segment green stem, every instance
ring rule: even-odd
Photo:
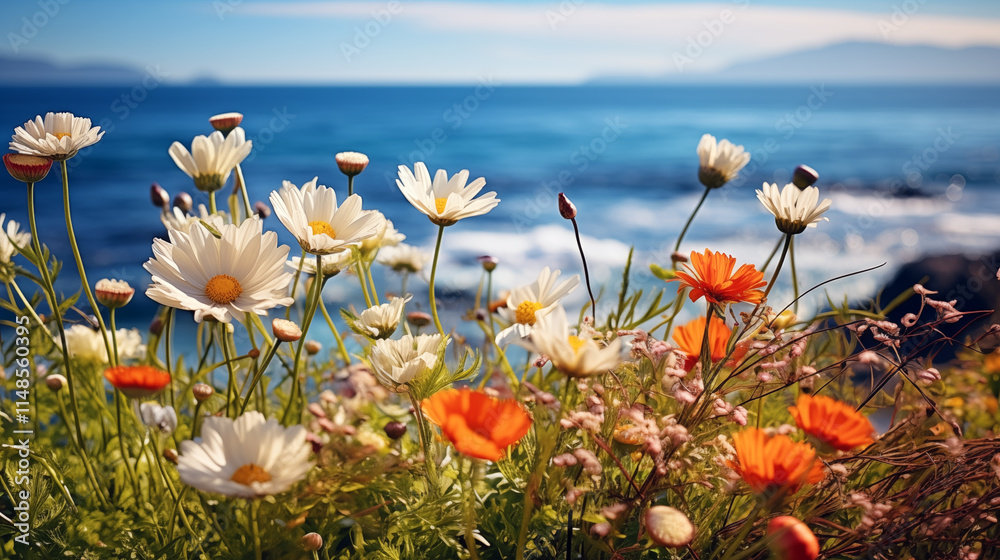
[[[238,181],[246,214],[246,219],[251,218],[251,207],[248,195],[245,181],[240,164],[237,164],[235,168],[236,180]]]
[[[431,495],[437,495],[438,489],[438,482],[436,470],[436,461],[432,454],[431,441],[431,436],[426,419],[422,412],[421,404],[411,392],[406,392],[409,398],[413,407],[417,422],[419,439],[423,450],[428,484],[428,490]]]
[[[61,348],[64,360],[63,365],[68,386],[76,438],[70,437],[74,444],[87,472],[94,491],[98,496],[103,506],[108,507],[109,503],[101,490],[89,458],[84,446],[84,440],[80,423],[80,415],[76,397],[75,384],[62,315],[59,309],[53,282],[48,269],[48,262],[44,259],[38,235],[34,202],[34,183],[27,183],[27,190],[29,221],[33,247],[39,261],[39,268],[43,283],[43,289],[46,293],[49,305],[56,322],[59,333]],[[68,185],[66,177],[65,161],[63,163],[63,175],[64,185]],[[60,398],[59,400],[60,407],[64,407]],[[63,409],[64,419],[68,416]]]
[[[254,498],[250,503],[250,518],[251,530],[254,546],[255,556],[256,560],[261,560],[262,556],[261,541],[259,527],[259,513],[260,501]]]
[[[795,260],[794,241],[794,237],[790,236],[791,240],[789,243],[789,258],[793,289],[793,312],[797,314],[799,309],[799,290],[798,283]]]
[[[270,346],[263,360],[259,365],[254,375],[248,391],[240,409],[239,414],[242,415],[245,411],[254,392],[255,388],[276,352],[278,348],[279,342],[275,340],[275,343]]]
[[[359,260],[354,267],[355,274],[357,275],[361,286],[366,304],[369,308],[373,306],[371,295],[370,295],[362,263]]]
[[[675,244],[674,251],[675,252],[679,251],[682,242],[695,216],[705,201],[711,189],[707,187],[706,188],[693,211],[684,226]],[[677,263],[673,262],[673,268],[676,269]]]
[[[165,315],[164,328],[165,360],[166,372],[170,375],[169,394],[171,405],[176,411],[174,384],[174,380],[172,360],[172,334],[174,322],[174,308],[168,308]]]
[[[216,195],[215,191],[211,191],[209,195],[209,212],[213,215],[217,213]]]
[[[777,241],[772,251],[761,268],[760,272],[764,273],[768,267],[773,258],[781,247],[784,240],[781,236]]]
[[[775,284],[787,254],[791,242],[792,236],[791,234],[786,234],[780,257],[778,263],[770,281],[767,286],[763,296],[762,300],[766,298]]]
[[[380,301],[378,295],[371,270],[370,262],[368,265],[364,265],[363,267],[367,275],[368,282],[370,285],[370,291],[375,305],[380,305]]]
[[[113,366],[119,366],[119,357],[116,332],[115,308],[111,308],[109,311],[109,316],[111,331],[111,335],[113,354],[109,354],[109,363]]]
[[[106,327],[87,277],[81,254],[77,242],[72,221],[69,196],[68,175],[66,160],[61,161],[62,177],[64,210],[66,227],[71,247],[77,267],[79,276],[84,292],[96,318],[109,356],[111,355],[111,348]]]
[[[232,403],[235,412],[235,404],[233,404],[234,399],[238,400],[238,395],[233,395],[236,385],[236,374],[229,347],[227,341],[228,337],[226,331],[228,326],[224,323],[219,323],[219,335],[224,357],[228,372],[227,394],[226,405],[226,416],[228,417],[230,413],[230,407]]]
[[[351,359],[343,340],[330,315],[329,314],[324,301],[321,298],[319,309],[320,308],[321,312],[338,344],[338,348],[346,367],[351,364]]]
[[[71,436],[69,439],[73,444],[84,465],[88,478],[92,488],[97,495],[102,505],[106,508],[110,507],[108,500],[104,495],[98,482],[95,473],[87,455],[82,445],[82,439],[78,440]],[[67,413],[66,408],[60,395],[57,392],[56,398],[61,417],[68,428]]]
[[[122,429],[122,409],[121,402],[124,397],[119,390],[115,389],[115,395],[116,419],[119,448],[126,471],[134,490],[137,510],[141,499],[140,490],[138,480],[129,460],[129,456],[126,451],[126,446],[124,440],[124,433]]]
[[[475,488],[477,481],[478,466],[476,459],[470,459],[470,469],[469,480],[470,486],[467,499],[465,505],[464,525],[466,546],[470,554],[470,560],[479,560],[478,552],[474,535],[474,529],[477,523],[475,510],[476,500]]]
[[[429,303],[435,325],[440,334],[444,336],[444,330],[439,319],[436,303],[435,294],[435,285],[436,273],[444,229],[443,224],[439,229],[437,237],[429,283]]]
[[[354,177],[355,176],[352,175],[348,176],[348,196],[352,195],[353,193],[353,187]]]
[[[292,378],[292,386],[287,405],[282,416],[281,423],[285,426],[291,412],[299,398],[300,389],[299,376],[299,369],[301,361],[301,357],[308,331],[318,305],[322,298],[322,291],[325,280],[322,271],[322,255],[316,255],[316,274],[314,278],[313,293],[311,298],[307,298],[307,306],[301,328],[302,335],[296,348],[291,374]]]

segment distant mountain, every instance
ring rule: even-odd
[[[147,74],[143,70],[115,63],[96,63],[67,65],[57,64],[44,59],[24,57],[8,57],[0,56],[0,83],[10,86],[26,85],[125,85],[139,83]]]
[[[814,82],[864,84],[1000,84],[1000,47],[973,47],[953,49],[922,45],[894,45],[882,43],[848,42],[735,64],[725,69],[709,73],[686,72],[669,74],[654,78],[638,78],[618,77],[597,79],[592,83],[766,83],[770,84]]]

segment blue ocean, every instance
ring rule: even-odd
[[[0,123],[9,130],[46,111],[67,111],[90,118],[108,132],[99,143],[70,160],[69,180],[76,230],[92,282],[103,277],[124,278],[142,291],[149,279],[141,265],[151,256],[151,239],[165,234],[157,210],[149,203],[149,185],[156,181],[173,196],[183,190],[206,202],[166,153],[171,143],[210,133],[209,115],[238,110],[255,149],[243,165],[251,200],[263,200],[286,179],[300,185],[314,177],[346,194],[346,179],[335,166],[335,152],[358,151],[368,154],[372,163],[354,184],[367,209],[380,209],[413,244],[432,250],[436,228],[404,199],[395,186],[396,167],[424,160],[430,169],[469,170],[472,178],[482,176],[503,202],[487,215],[466,220],[446,230],[439,278],[443,289],[474,291],[482,273],[474,257],[488,253],[500,258],[493,285],[500,289],[531,281],[546,264],[573,273],[580,272],[572,226],[557,214],[556,193],[567,192],[578,208],[580,226],[596,286],[613,291],[630,246],[635,248],[636,281],[654,286],[647,264],[668,262],[674,241],[701,193],[695,149],[703,132],[746,146],[753,158],[738,180],[710,195],[684,242],[683,250],[711,248],[734,254],[740,262],[763,262],[780,236],[753,192],[765,181],[784,184],[797,164],[808,164],[819,172],[821,193],[834,201],[828,220],[796,239],[796,254],[803,284],[813,284],[852,270],[887,262],[880,270],[825,287],[833,295],[870,295],[900,264],[927,254],[992,251],[1000,244],[1000,87],[698,86],[521,87],[486,81],[474,85],[443,87],[174,87],[0,88]],[[58,171],[40,184],[40,224],[46,244],[67,263],[59,287],[75,292],[75,272],[63,222]],[[0,211],[27,226],[24,186],[4,174]],[[145,328],[156,305],[139,294],[118,322]],[[345,275],[329,283],[327,298],[358,304],[354,278]],[[297,244],[273,216],[265,224],[298,254]],[[398,291],[399,279],[390,272],[378,284],[383,291]],[[425,284],[410,282],[417,301],[426,301]]]

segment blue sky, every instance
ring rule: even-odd
[[[385,0],[346,2],[254,0],[189,0],[133,2],[121,0],[4,0],[0,6],[0,26],[6,38],[0,47],[0,56],[40,56],[64,63],[107,61],[124,63],[137,67],[156,66],[173,81],[209,76],[232,82],[257,83],[472,83],[489,76],[503,83],[576,83],[601,75],[655,76],[680,72],[713,72],[737,62],[847,41],[871,41],[898,44],[928,44],[954,48],[976,45],[1000,46],[1000,3],[995,0],[831,0],[807,2],[744,0],[701,2],[601,0],[501,1]],[[701,41],[703,48],[690,51],[691,43]]]

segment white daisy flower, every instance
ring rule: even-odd
[[[416,162],[413,172],[406,166],[399,166],[397,184],[403,194],[412,205],[429,217],[432,222],[440,226],[449,226],[464,218],[485,214],[495,207],[500,201],[492,190],[479,198],[475,198],[486,184],[485,179],[481,177],[466,185],[469,175],[468,170],[462,170],[449,179],[445,170],[439,169],[432,181],[424,162]]]
[[[563,308],[560,307],[552,312],[539,318],[528,339],[522,339],[518,344],[532,351],[547,356],[556,368],[565,375],[578,378],[604,373],[618,366],[621,361],[622,341],[617,337],[605,346],[600,345],[590,336],[572,334]]]
[[[726,139],[717,142],[715,137],[709,134],[704,134],[700,141],[697,150],[700,162],[699,175],[699,181],[708,188],[718,188],[735,178],[739,172],[749,161],[751,156],[742,145],[735,145]]]
[[[152,429],[156,430],[165,435],[169,435],[173,433],[177,426],[178,421],[176,413],[173,408],[168,406],[164,407],[154,402],[145,402],[140,404],[140,416],[143,424]]]
[[[71,358],[83,362],[102,364],[108,364],[108,353],[101,332],[83,324],[76,324],[65,330],[66,340],[69,353]],[[117,348],[119,357],[119,363],[145,358],[146,348],[142,341],[142,335],[138,329],[129,329],[121,328],[116,331]]]
[[[0,213],[0,264],[7,264],[11,262],[12,258],[18,254],[18,247],[27,247],[31,241],[31,235],[27,232],[21,232],[19,223],[11,219],[4,227],[4,222],[6,218],[5,213]]]
[[[336,275],[348,268],[353,264],[353,254],[349,251],[343,251],[343,252],[331,255],[326,255],[322,256],[322,263],[323,275],[328,278]],[[316,259],[313,255],[304,259],[297,257],[293,257],[286,263],[293,273],[299,270],[301,261],[301,273],[315,276],[316,272]]]
[[[400,321],[405,305],[413,296],[406,296],[405,298],[395,297],[388,303],[383,304],[366,309],[358,316],[342,311],[343,316],[348,325],[354,332],[373,339],[384,339],[390,337],[395,331]]]
[[[170,212],[160,214],[161,221],[168,229],[172,229],[186,233],[188,233],[193,225],[201,227],[201,222],[203,221],[218,230],[228,221],[228,214],[222,211],[218,211],[214,214],[210,213],[205,204],[198,204],[198,214],[187,214],[175,205]]]
[[[49,111],[43,119],[40,115],[27,122],[21,127],[17,127],[8,148],[20,153],[45,157],[58,161],[66,160],[74,156],[80,149],[94,144],[100,140],[104,134],[98,126],[93,126],[89,118],[77,117],[68,112],[53,113]]]
[[[391,220],[386,219],[382,213],[376,210],[368,211],[375,216],[377,224],[375,233],[362,241],[360,247],[363,254],[368,254],[381,248],[395,246],[406,239],[406,235],[399,232],[395,229]]]
[[[757,197],[769,212],[775,216],[775,222],[779,230],[787,234],[800,234],[808,227],[815,227],[820,220],[829,220],[821,215],[831,207],[831,200],[827,198],[819,203],[819,190],[815,187],[808,187],[801,189],[793,184],[787,184],[779,191],[777,184],[771,184],[764,182],[763,191],[757,190]]]
[[[396,246],[386,247],[380,250],[376,259],[380,263],[388,267],[397,272],[419,273],[423,268],[427,264],[431,261],[431,255],[422,251],[417,247],[401,243]]]
[[[349,195],[338,208],[336,195],[333,189],[322,185],[315,187],[315,179],[300,189],[286,181],[280,191],[273,191],[269,197],[275,213],[281,222],[298,241],[303,250],[312,254],[326,255],[340,252],[374,234],[378,225],[377,216],[362,210],[362,198],[357,195]]]
[[[443,341],[446,346],[451,341],[440,334],[422,334],[417,336],[405,335],[398,340],[376,340],[372,346],[370,361],[376,379],[388,389],[398,392],[406,390],[404,385],[434,368],[437,361],[437,355]]]
[[[551,272],[549,267],[545,267],[540,273],[536,281],[529,285],[519,287],[511,291],[507,298],[506,307],[498,310],[501,317],[511,325],[496,335],[496,343],[502,347],[528,336],[538,318],[550,312],[558,306],[560,301],[578,287],[580,278],[578,274],[555,284],[562,271]]]
[[[267,420],[260,412],[250,411],[235,419],[211,416],[205,418],[200,440],[182,442],[177,468],[182,482],[201,491],[235,497],[252,498],[283,493],[305,477],[314,464],[310,461],[311,445],[306,441],[307,431],[301,424],[284,429],[275,419]]]
[[[195,187],[204,192],[214,192],[224,185],[235,166],[248,156],[252,149],[252,141],[245,140],[245,133],[242,128],[237,127],[226,135],[217,130],[208,136],[200,135],[193,139],[190,153],[184,145],[176,141],[170,146],[168,153],[181,170],[194,179]]]
[[[170,242],[154,238],[153,249],[154,256],[143,266],[152,276],[152,282],[145,293],[159,304],[193,311],[197,322],[210,318],[227,323],[248,313],[266,314],[272,307],[292,305],[293,300],[286,295],[293,275],[284,270],[289,248],[285,245],[278,246],[276,232],[262,233],[261,220],[252,218],[239,225],[225,224],[220,228],[221,238],[215,238],[205,227],[191,228],[187,234],[176,230],[168,230]]]

